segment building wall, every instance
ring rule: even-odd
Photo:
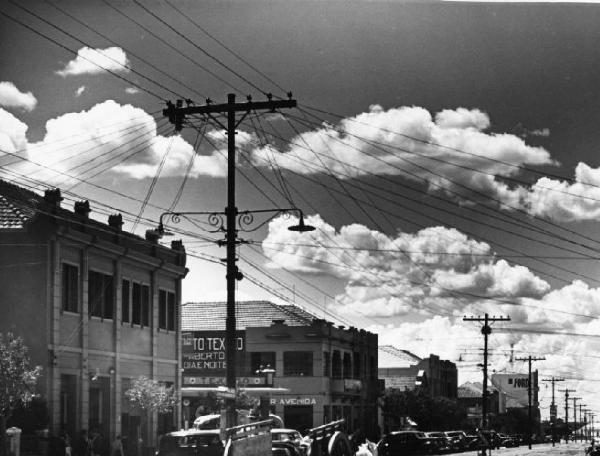
[[[349,431],[360,428],[372,438],[378,437],[377,422],[377,398],[379,394],[379,385],[377,377],[377,336],[368,332],[336,327],[323,321],[318,321],[312,325],[300,326],[288,326],[281,322],[269,326],[254,328],[245,329],[246,371],[237,375],[256,375],[250,367],[251,353],[264,352],[275,353],[275,370],[274,387],[289,390],[270,392],[270,401],[273,411],[284,418],[285,426],[308,427],[315,427],[339,418],[346,418]],[[285,375],[284,353],[303,351],[312,353],[312,375]],[[333,355],[329,356],[329,368],[325,367],[325,352],[332,354],[335,350],[340,352],[342,360],[344,353],[352,359],[346,370],[337,378],[332,378],[333,368]],[[355,373],[354,360],[360,358],[360,371]],[[264,396],[264,391],[253,393],[249,386],[246,391],[257,396]],[[195,409],[195,398],[190,397]]]
[[[130,422],[135,424],[140,419],[130,419],[125,415],[140,416],[139,412],[130,410],[123,396],[129,380],[144,375],[175,385],[180,385],[180,368],[178,350],[180,324],[172,331],[158,329],[158,288],[175,292],[176,308],[180,308],[180,282],[185,273],[184,260],[173,263],[178,254],[159,246],[139,253],[134,245],[120,245],[116,237],[90,229],[58,227],[43,220],[34,224],[25,232],[0,231],[0,268],[0,301],[3,307],[3,317],[0,321],[0,332],[12,331],[23,337],[30,350],[32,363],[43,366],[44,375],[39,384],[39,390],[49,406],[51,431],[57,432],[66,427],[72,434],[96,425],[108,439],[128,429]],[[142,327],[121,321],[123,277],[134,279],[150,285],[150,326]],[[91,269],[113,277],[113,318],[107,319],[88,315],[88,273]],[[76,313],[63,310],[63,262],[78,267],[78,308]],[[153,417],[149,434],[150,445],[156,435],[157,417]],[[167,255],[167,262],[152,255],[154,249],[160,254]],[[170,424],[177,427],[179,414],[174,414]],[[135,448],[130,448],[130,454],[135,454]],[[124,416],[129,423],[121,422]],[[144,241],[135,241],[144,246]]]

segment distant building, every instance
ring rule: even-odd
[[[458,375],[456,366],[452,361],[442,360],[436,355],[431,354],[428,358],[421,358],[409,351],[398,349],[389,345],[383,345],[378,348],[379,366],[378,371],[380,379],[385,380],[385,388],[412,389],[420,388],[427,392],[431,397],[441,396],[451,398],[457,398],[457,381]]]
[[[467,414],[467,418],[471,423],[474,428],[481,426],[482,416],[482,405],[483,387],[482,383],[476,382],[466,382],[458,387],[457,396],[459,404],[465,407]],[[488,417],[505,413],[505,396],[498,391],[494,386],[488,384],[488,394],[487,409]]]
[[[360,428],[373,438],[378,437],[377,422],[377,400],[380,390],[377,375],[377,335],[361,330],[339,326],[318,318],[296,306],[275,304],[267,301],[237,302],[236,312],[237,332],[237,367],[238,386],[245,388],[247,393],[257,396],[270,394],[271,410],[282,417],[286,427],[302,430],[318,426],[336,419],[345,418],[350,431]],[[197,409],[200,414],[208,393],[225,384],[226,363],[224,342],[226,302],[184,303],[182,313],[183,394],[186,418],[193,421]],[[275,370],[273,385],[265,385],[265,378],[257,371],[262,367],[269,367]]]
[[[491,375],[491,384],[506,397],[505,405],[506,409],[517,408],[527,408],[529,400],[528,395],[529,378],[528,374],[518,373],[495,373]],[[539,389],[538,382],[538,370],[532,371],[532,387],[531,391],[532,397],[532,405],[536,408],[539,406],[538,401],[538,393]]]
[[[39,392],[49,408],[51,431],[67,430],[73,438],[80,429],[99,430],[109,439],[120,433],[128,438],[128,454],[135,454],[140,433],[141,413],[130,408],[123,394],[134,378],[143,375],[177,387],[181,384],[179,307],[181,296],[181,281],[186,273],[186,254],[180,241],[173,241],[170,248],[158,245],[155,238],[145,239],[122,231],[122,215],[110,215],[106,224],[91,219],[89,201],[75,202],[73,211],[62,207],[60,190],[47,190],[42,196],[0,180],[0,301],[2,305],[0,332],[11,332],[22,337],[29,348],[33,364],[43,366],[43,375],[38,384]],[[178,425],[179,413],[153,418],[148,436]]]

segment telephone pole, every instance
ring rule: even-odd
[[[577,425],[577,403],[576,405],[577,400],[581,400],[583,398],[579,397],[570,397],[573,401],[573,419],[574,433],[573,440],[575,441],[577,440],[576,436],[577,437],[575,433]]]
[[[565,442],[569,442],[569,422],[568,418],[569,402],[569,395],[570,391],[571,393],[575,392],[575,390],[566,388],[565,390],[558,390],[561,392],[565,392],[565,423],[566,429]]]
[[[483,373],[482,409],[482,428],[487,429],[487,398],[488,394],[487,390],[488,368],[488,336],[492,333],[492,329],[489,323],[500,321],[510,321],[510,317],[491,317],[486,313],[483,318],[479,316],[475,317],[464,317],[463,321],[484,322],[481,331],[484,337],[484,350]]]
[[[555,428],[557,415],[557,408],[555,402],[555,383],[558,382],[565,381],[565,379],[563,378],[552,377],[551,379],[545,379],[541,381],[546,382],[551,382],[552,392],[552,402],[550,406],[550,421],[552,433],[552,443],[553,447],[555,446],[556,434]]]
[[[221,224],[218,229],[225,232],[225,241],[219,244],[226,244],[226,278],[227,302],[225,343],[226,359],[226,385],[228,389],[228,395],[226,401],[226,427],[233,427],[236,423],[235,403],[236,379],[236,341],[235,292],[236,280],[241,280],[243,276],[236,265],[236,247],[242,241],[237,237],[238,229],[236,223],[239,213],[235,201],[235,174],[236,162],[235,139],[236,129],[248,114],[254,111],[269,111],[274,113],[276,109],[285,108],[293,108],[297,106],[297,101],[292,99],[292,94],[288,93],[288,100],[273,100],[271,95],[267,93],[267,101],[253,102],[249,95],[245,103],[236,103],[235,94],[228,94],[226,104],[213,104],[209,99],[204,106],[191,105],[188,101],[187,106],[183,107],[183,100],[177,100],[175,105],[169,101],[163,113],[175,127],[180,132],[188,115],[199,115],[206,120],[210,119],[226,131],[228,137],[227,206],[224,212],[225,218],[225,227]],[[296,231],[308,231],[310,227],[305,227],[301,216],[299,227],[291,227]],[[225,115],[227,122],[222,122],[218,115]],[[244,114],[237,120],[237,112]],[[245,211],[248,212],[267,212],[266,211]]]
[[[532,429],[533,425],[532,414],[532,362],[537,361],[541,361],[547,359],[544,357],[534,357],[530,355],[526,358],[516,358],[516,360],[521,361],[528,361],[528,447],[531,451],[532,445]]]

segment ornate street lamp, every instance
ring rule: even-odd
[[[236,246],[245,241],[237,236],[237,232],[254,232],[281,214],[296,214],[299,220],[298,224],[290,226],[288,230],[300,233],[314,231],[315,227],[306,224],[304,220],[304,213],[298,208],[282,208],[239,211],[235,208],[231,212],[228,207],[225,211],[220,212],[212,211],[170,211],[164,212],[160,215],[158,227],[150,232],[158,238],[173,234],[165,229],[165,218],[175,224],[180,223],[182,218],[191,215],[206,215],[209,227],[206,231],[214,233],[222,231],[225,235],[225,239],[216,241],[217,245],[227,247],[226,268],[227,290],[227,308],[225,345],[227,363],[226,368],[226,382],[229,393],[234,393],[236,388],[235,339],[236,324],[235,319],[235,293],[234,283],[243,279],[243,275],[237,267]],[[226,420],[228,428],[236,424],[236,418],[234,401],[226,400],[227,412]],[[275,371],[271,369],[263,370],[267,384],[272,384]],[[254,224],[254,214],[272,214],[260,223]],[[235,217],[230,217],[233,211]]]

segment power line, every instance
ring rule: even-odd
[[[39,36],[68,51],[78,57],[78,52],[60,43],[54,39],[12,16],[3,11],[0,10],[0,14],[1,14],[12,21],[24,27]],[[164,100],[165,99],[152,91],[134,82],[103,66],[84,56],[80,56],[81,58],[122,80],[151,95],[160,100]]]

